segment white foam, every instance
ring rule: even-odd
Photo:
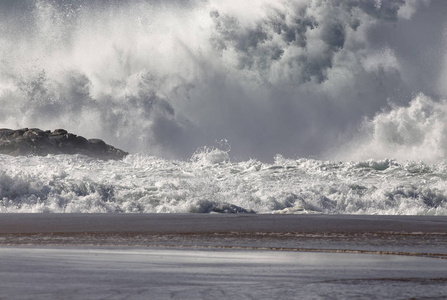
[[[202,160],[186,161],[168,160],[142,155],[131,155],[122,161],[101,161],[81,156],[13,157],[0,155],[1,170],[0,177],[0,212],[120,212],[171,213],[188,212],[209,213],[213,212],[226,213],[323,213],[438,215],[445,215],[447,211],[445,178],[446,166],[444,162],[432,165],[421,162],[408,161],[401,163],[393,160],[353,162],[337,162],[302,159],[293,160],[277,156],[273,165],[252,160],[233,163],[226,160],[215,160],[215,152],[211,151],[198,155]]]
[[[379,113],[371,119],[365,120],[363,126],[358,135],[351,144],[341,149],[338,154],[338,158],[362,160],[373,158],[376,159],[382,159],[386,157],[393,157],[402,160],[416,160],[434,163],[444,159],[447,154],[447,111],[447,101],[434,101],[433,99],[422,94],[418,94],[408,105],[402,106],[394,105],[389,109]]]

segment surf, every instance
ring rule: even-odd
[[[254,159],[238,162],[228,161],[226,153],[216,149],[198,154],[189,161],[168,160],[146,155],[130,155],[122,160],[105,161],[81,155],[57,155],[21,157],[0,156],[0,212],[5,213],[248,213],[275,214],[354,214],[407,215],[446,215],[447,209],[445,180],[446,162],[434,164],[415,162],[398,163],[394,160],[345,162],[326,161],[310,159],[287,159],[281,156],[276,156],[273,163],[264,163]]]

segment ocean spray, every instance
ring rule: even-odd
[[[408,54],[391,44],[394,39],[385,35],[411,35],[401,27],[419,23],[417,12],[427,8],[425,3],[394,1],[249,1],[242,5],[239,1],[175,1],[168,3],[157,1],[41,1],[4,2],[1,7],[0,36],[0,105],[0,126],[9,128],[34,127],[45,129],[63,128],[90,138],[97,137],[129,152],[155,155],[166,158],[187,159],[200,147],[213,145],[216,140],[227,139],[232,146],[231,158],[238,160],[254,158],[270,161],[278,152],[287,157],[306,157],[359,159],[359,152],[346,149],[346,143],[359,142],[366,137],[379,134],[382,109],[390,111],[411,105],[417,93],[424,92],[435,105],[445,107],[436,95],[437,87],[413,89],[421,80],[406,75]],[[377,151],[370,155],[380,159],[406,152]],[[428,134],[415,129],[419,134],[427,134],[427,139],[418,137],[419,147],[427,146]],[[443,53],[430,53],[428,60],[436,56],[442,67]],[[424,70],[425,77],[436,71]],[[422,64],[420,56],[411,61]],[[363,129],[375,127],[373,134]],[[415,41],[414,47],[424,48]],[[436,153],[435,160],[444,155]],[[444,133],[438,130],[442,141]],[[432,160],[429,154],[424,159]]]

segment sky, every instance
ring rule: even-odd
[[[229,152],[233,160],[257,159],[269,161],[278,153],[291,158],[304,157],[350,160],[395,158],[434,161],[445,158],[447,146],[446,120],[447,76],[446,29],[447,1],[404,0],[274,1],[59,1],[0,1],[0,126],[9,128],[34,127],[45,129],[64,128],[71,132],[91,138],[100,138],[127,151],[177,159],[189,159],[194,152],[204,147],[217,147]]]

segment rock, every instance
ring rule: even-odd
[[[52,132],[48,130],[46,131],[36,128],[23,128],[18,130],[4,129],[0,129],[0,154],[4,154],[16,156],[27,155],[35,155],[42,156],[50,154],[81,154],[92,157],[103,159],[123,159],[128,153],[124,151],[107,144],[103,141],[99,139],[93,139],[87,140],[86,138],[70,133],[63,129],[57,129]]]

